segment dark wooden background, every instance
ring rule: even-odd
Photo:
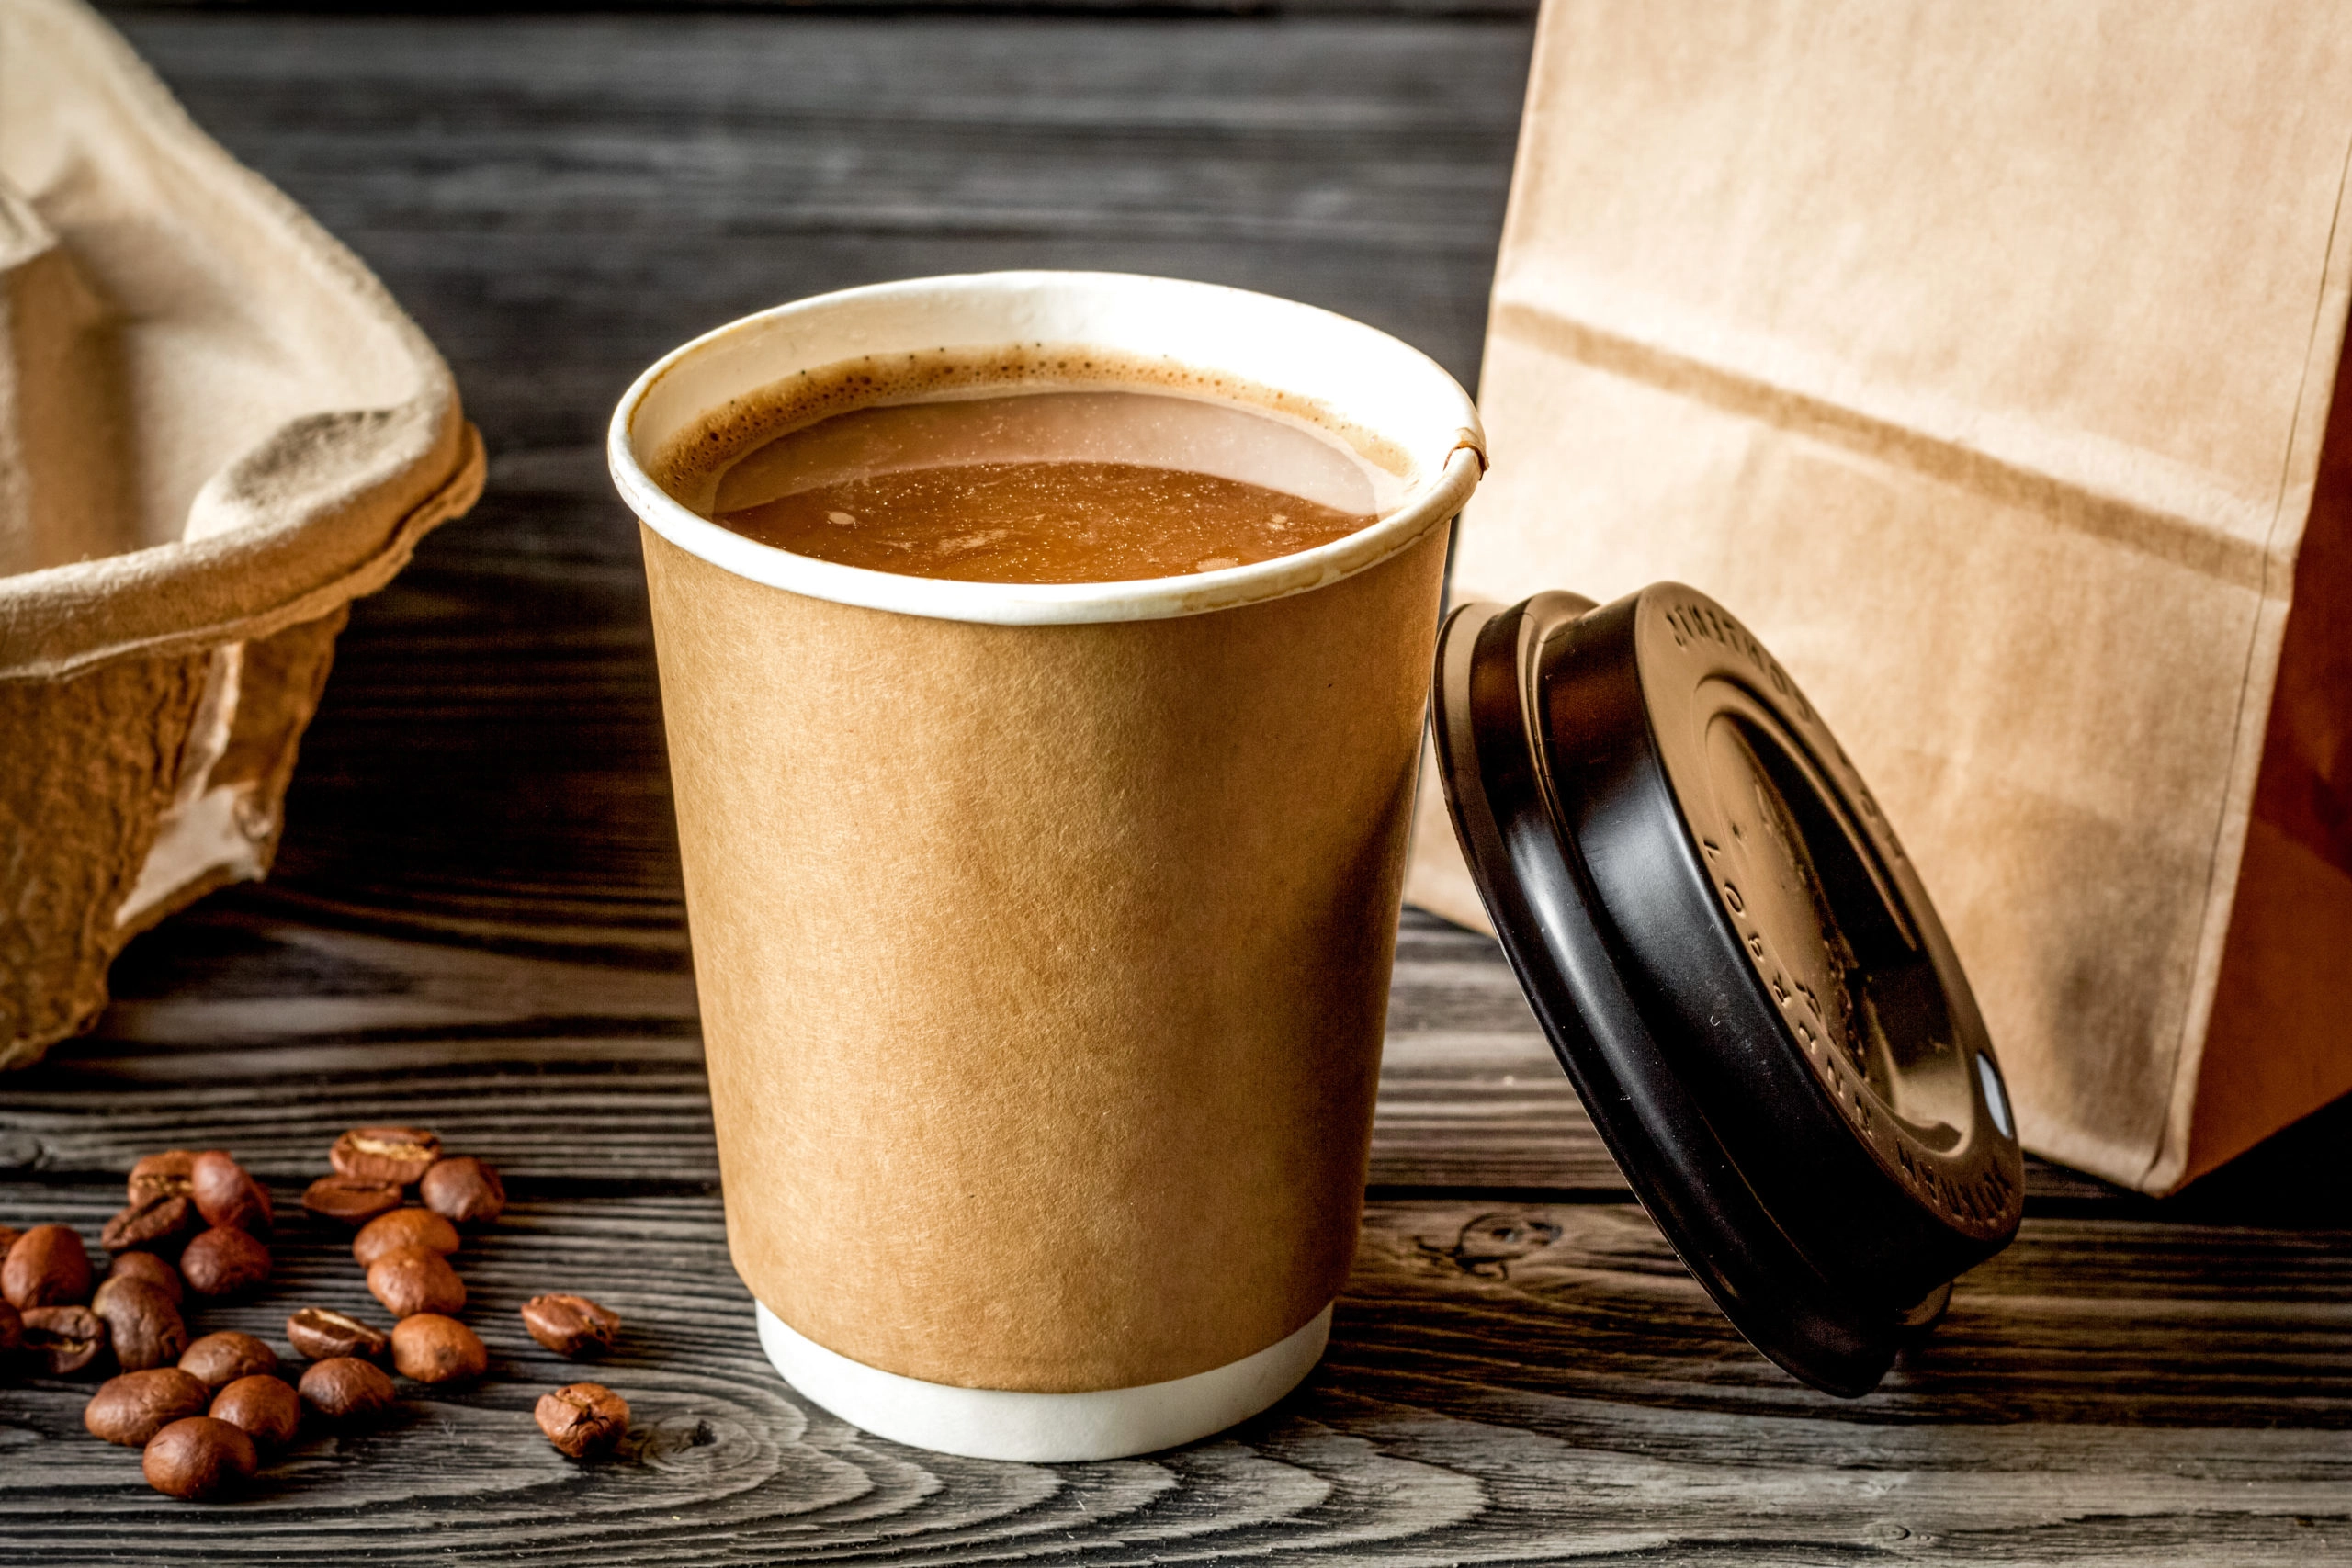
[[[1756,1358],[1684,1276],[1600,1151],[1490,943],[1412,914],[1404,928],[1362,1256],[1325,1367],[1276,1411],[1224,1438],[1152,1459],[1047,1469],[946,1460],[868,1438],[799,1401],[766,1370],[724,1247],[636,537],[603,476],[599,440],[612,402],[641,365],[685,337],[753,308],[854,282],[999,266],[1105,267],[1196,276],[1306,299],[1400,333],[1473,383],[1533,17],[1522,6],[1223,6],[376,14],[212,6],[112,13],[203,124],[358,250],[444,348],[492,452],[486,497],[354,617],[297,777],[277,875],[171,920],[124,955],[103,1026],[0,1086],[0,1224],[70,1220],[94,1238],[132,1157],[160,1146],[229,1146],[293,1198],[344,1125],[416,1121],[504,1167],[518,1200],[505,1225],[460,1258],[496,1367],[478,1390],[415,1396],[380,1434],[303,1442],[236,1506],[179,1506],[144,1490],[134,1456],[82,1434],[83,1384],[0,1387],[0,1562],[1057,1561],[1124,1565],[1235,1556],[1297,1562],[2352,1562],[2352,1199],[2341,1160],[2352,1113],[2338,1106],[2165,1204],[2037,1166],[2019,1242],[1961,1282],[1948,1324],[1863,1402],[1815,1395]],[[617,1461],[579,1468],[537,1439],[526,1414],[538,1391],[576,1375],[522,1335],[514,1307],[549,1288],[585,1289],[633,1325],[602,1375],[633,1401],[639,1426]],[[269,1295],[200,1320],[269,1336],[299,1302],[374,1311],[336,1236],[294,1222]],[[1462,1239],[1498,1214],[1548,1242],[1498,1258]]]

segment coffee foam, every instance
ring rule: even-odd
[[[947,347],[867,355],[812,367],[732,399],[707,412],[662,446],[646,472],[673,499],[701,516],[712,516],[720,479],[735,462],[760,445],[836,414],[873,407],[1012,393],[1081,390],[1145,391],[1224,403],[1308,430],[1343,445],[1374,467],[1409,485],[1415,466],[1399,445],[1340,416],[1318,400],[1167,358],[1136,355],[1083,344],[1016,344],[994,348]]]

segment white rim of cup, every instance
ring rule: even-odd
[[[799,1335],[762,1303],[754,1305],[761,1347],[780,1374],[805,1398],[870,1434],[932,1450],[979,1459],[1032,1462],[1067,1462],[1114,1459],[1170,1449],[1211,1436],[1268,1409],[1306,1380],[1326,1349],[1334,1309],[1328,1304],[1308,1323],[1270,1347],[1210,1371],[1158,1383],[1117,1389],[1058,1393],[1002,1391],[931,1383],[881,1371],[842,1356]]]
[[[646,369],[618,402],[607,437],[612,479],[639,519],[672,544],[746,580],[832,602],[934,618],[1008,625],[1055,625],[1170,618],[1278,599],[1349,577],[1400,552],[1460,512],[1485,469],[1484,434],[1469,395],[1427,355],[1377,329],[1313,306],[1221,286],[1127,274],[1035,271],[959,275],[874,285],[812,297],[739,319],[683,344]],[[698,515],[674,500],[644,472],[634,437],[639,414],[661,383],[684,366],[820,325],[826,315],[901,306],[918,323],[932,312],[967,310],[971,321],[944,342],[916,329],[902,336],[858,334],[856,348],[796,363],[791,355],[727,393],[738,397],[816,366],[876,354],[951,348],[994,349],[1035,339],[1040,321],[1056,319],[1040,303],[1072,307],[1069,315],[1119,318],[1121,330],[1105,337],[1079,332],[1036,341],[1089,343],[1309,396],[1401,448],[1413,466],[1404,503],[1374,523],[1332,543],[1258,563],[1176,577],[1091,583],[998,583],[904,575],[831,563],[765,546]],[[1201,351],[1182,323],[1204,317],[1262,324],[1293,344],[1284,352],[1336,378],[1337,384],[1303,386],[1250,361],[1250,333],[1233,331],[1221,350]],[[1386,394],[1368,410],[1361,392],[1367,384]],[[1421,428],[1397,430],[1400,409]]]

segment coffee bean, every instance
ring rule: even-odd
[[[277,1376],[253,1375],[234,1381],[212,1398],[209,1415],[244,1430],[261,1447],[277,1447],[292,1440],[299,1430],[302,1407],[295,1389]]]
[[[266,1247],[244,1229],[217,1225],[198,1235],[184,1249],[179,1264],[187,1291],[200,1297],[225,1298],[253,1291],[267,1280],[271,1271],[271,1257]]]
[[[313,1307],[300,1309],[288,1317],[287,1327],[288,1338],[297,1352],[315,1361],[342,1357],[354,1357],[380,1362],[389,1351],[390,1336],[363,1321],[332,1310]]]
[[[589,1299],[575,1294],[555,1293],[534,1297],[521,1307],[521,1317],[529,1335],[541,1345],[560,1355],[574,1359],[611,1347],[622,1327],[620,1316]]]
[[[416,1182],[440,1156],[439,1137],[427,1130],[393,1127],[351,1129],[340,1136],[329,1153],[334,1173],[353,1179],[405,1185]]]
[[[340,1176],[327,1176],[311,1183],[301,1199],[304,1208],[322,1217],[358,1226],[379,1215],[398,1208],[401,1201],[401,1189],[398,1184],[358,1180]]]
[[[395,1398],[395,1388],[386,1372],[364,1360],[349,1358],[337,1358],[316,1361],[303,1372],[298,1389],[303,1405],[330,1423],[354,1426],[374,1421],[390,1407]]]
[[[480,1378],[488,1368],[487,1351],[481,1340],[466,1325],[450,1317],[429,1312],[408,1316],[396,1325],[390,1337],[393,1366],[401,1374],[422,1383],[439,1383]]]
[[[51,1376],[69,1376],[92,1368],[107,1352],[108,1332],[106,1323],[83,1305],[27,1307],[21,1314],[24,1348],[35,1356]]]
[[[102,1246],[111,1254],[135,1250],[164,1251],[174,1250],[201,1225],[196,1204],[187,1196],[158,1196],[122,1210],[107,1221],[101,1235]]]
[[[107,1324],[117,1361],[127,1372],[175,1366],[188,1348],[188,1336],[177,1306],[158,1286],[140,1279],[111,1277],[100,1286],[93,1299],[92,1311]]]
[[[93,1288],[93,1272],[84,1243],[76,1232],[65,1225],[41,1224],[24,1232],[8,1250],[5,1263],[0,1263],[0,1295],[20,1311],[28,1308],[76,1304],[87,1302]]]
[[[202,1381],[210,1390],[217,1392],[238,1379],[251,1375],[274,1375],[278,1370],[278,1358],[269,1346],[254,1337],[236,1331],[220,1331],[204,1336],[192,1342],[180,1359],[179,1366]]]
[[[192,1175],[197,1155],[192,1151],[174,1150],[142,1157],[132,1166],[127,1183],[129,1202],[134,1207],[157,1197],[192,1197]]]
[[[16,1309],[0,1300],[0,1366],[24,1348],[22,1318]]]
[[[128,1371],[103,1382],[85,1407],[85,1425],[91,1433],[106,1442],[142,1449],[163,1427],[188,1416],[204,1415],[212,1395],[200,1381],[178,1368],[165,1367]]]
[[[92,1311],[102,1318],[108,1318],[108,1304],[110,1301],[119,1301],[126,1291],[134,1285],[144,1285],[150,1290],[157,1289],[149,1282],[117,1277],[110,1272],[107,1278],[100,1280],[88,1303]]]
[[[177,1269],[170,1263],[152,1253],[141,1251],[131,1251],[118,1255],[110,1265],[108,1279],[139,1279],[162,1289],[176,1306],[183,1301],[183,1284]]]
[[[354,1238],[352,1253],[362,1268],[368,1268],[386,1253],[404,1247],[420,1247],[444,1256],[458,1250],[461,1238],[448,1219],[424,1208],[403,1208],[383,1215],[367,1224]]]
[[[461,1224],[496,1221],[506,1205],[506,1193],[496,1168],[471,1156],[438,1160],[420,1180],[420,1195],[428,1209]]]
[[[536,1403],[535,1418],[541,1430],[558,1450],[572,1459],[589,1459],[609,1452],[628,1430],[631,1410],[625,1400],[605,1385],[582,1382],[546,1393]]]
[[[403,1247],[381,1255],[368,1268],[367,1287],[397,1320],[419,1314],[451,1314],[462,1310],[468,1296],[463,1282],[441,1254],[422,1247]]]
[[[141,1469],[152,1488],[169,1495],[194,1500],[209,1498],[241,1487],[251,1480],[258,1469],[258,1453],[247,1433],[228,1422],[199,1415],[168,1424],[145,1446]]]
[[[224,1151],[207,1151],[195,1157],[191,1176],[192,1197],[207,1224],[216,1227],[234,1227],[266,1234],[274,1221],[273,1204],[267,1190]]]

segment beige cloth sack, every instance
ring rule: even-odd
[[[1807,0],[1634,6],[1554,0],[1544,7],[1490,323],[1482,401],[1495,465],[1459,533],[1453,596],[1510,600],[1555,586],[1606,600],[1658,578],[1686,581],[1741,615],[1797,677],[1890,809],[1966,963],[2010,1078],[2029,1148],[2134,1188],[2165,1192],[2352,1086],[2352,400],[2335,402],[2352,250],[2344,198],[2352,130],[2352,31],[2334,6]],[[1410,900],[1483,925],[1432,788],[1422,792]]]
[[[480,490],[483,459],[445,365],[366,269],[286,198],[202,135],[112,31],[75,0],[0,0],[0,1066],[21,1065],[97,1016],[107,963],[131,935],[221,883],[263,875],[275,849],[298,736],[315,705],[348,601],[390,581],[425,530],[467,508]]]

